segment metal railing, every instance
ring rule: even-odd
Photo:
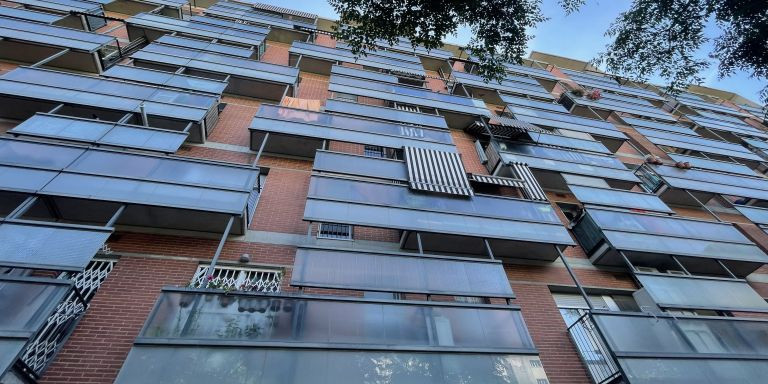
[[[279,292],[283,274],[281,270],[230,266],[215,266],[209,280],[208,265],[199,265],[189,285],[192,288],[212,288],[223,289],[227,291],[266,292]]]
[[[617,364],[610,352],[589,312],[587,312],[572,324],[568,328],[569,335],[574,343],[587,370],[594,383],[599,384],[611,383],[622,375]]]
[[[78,322],[88,309],[91,300],[114,267],[116,260],[112,259],[96,259],[91,261],[84,271],[77,273],[65,273],[59,278],[70,279],[74,282],[74,287],[47,320],[40,331],[27,347],[21,357],[21,361],[34,377],[40,377],[53,360],[60,349],[74,330]]]

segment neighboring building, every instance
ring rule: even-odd
[[[454,47],[429,51],[403,40],[359,58],[327,33],[329,22],[309,13],[242,0],[221,2],[28,0],[0,5],[0,383],[465,383],[627,383],[763,383],[768,375],[768,136],[762,108],[733,93],[702,88],[671,98],[663,90],[603,74],[586,63],[534,51],[525,65],[509,65],[506,81],[487,83],[475,74],[472,57]]]

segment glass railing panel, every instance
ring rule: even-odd
[[[636,274],[636,277],[658,305],[662,307],[673,308],[691,308],[716,310],[753,311],[763,312],[768,311],[768,303],[745,281],[734,281],[715,279],[675,276]]]
[[[727,318],[664,317],[645,315],[619,315],[594,313],[594,317],[596,322],[614,353],[618,356],[635,353],[644,353],[661,358],[690,354],[702,354],[702,358],[707,358],[706,354],[727,355],[737,358],[741,355],[768,356],[768,322],[764,321]]]
[[[527,200],[503,198],[481,195],[475,195],[471,199],[450,197],[446,195],[428,194],[418,194],[413,192],[407,187],[400,185],[366,182],[355,180],[316,176],[312,176],[308,193],[309,197],[316,198],[411,209],[429,210],[487,217],[495,217],[513,220],[526,220],[556,224],[562,223],[548,203],[540,203]]]
[[[619,360],[627,379],[633,384],[647,384],[670,383],[682,384],[723,383],[733,384],[762,383],[768,375],[768,364],[763,360],[728,360],[706,359],[669,359],[625,358]]]
[[[379,254],[306,248],[297,250],[291,284],[295,286],[307,286],[374,291],[435,294],[465,296],[490,297],[512,297],[513,294],[501,263],[478,260],[443,258],[413,255]]]
[[[630,208],[662,212],[673,212],[660,198],[655,195],[622,190],[599,188],[584,186],[569,185],[569,188],[574,195],[581,203],[611,206],[623,208]]]
[[[369,348],[396,345],[401,347],[428,348],[439,350],[474,349],[507,351],[518,350],[533,350],[533,345],[519,310],[502,306],[430,305],[371,302],[352,299],[280,297],[257,295],[228,295],[200,292],[164,292],[139,338],[210,340],[226,342],[247,341],[258,343],[292,343],[299,347],[303,344],[321,344],[329,347],[356,345]]]
[[[589,210],[589,214],[601,228],[605,230],[609,229],[632,232],[693,238],[717,241],[725,241],[752,244],[749,240],[731,224],[671,217],[656,215],[646,215],[635,213],[593,208]]]
[[[116,380],[117,384],[154,382],[200,384],[215,382],[239,383],[324,384],[388,383],[395,384],[440,384],[451,383],[474,384],[506,384],[510,383],[533,384],[548,382],[543,369],[532,368],[534,359],[540,364],[538,356],[465,354],[353,351],[337,351],[235,348],[135,346],[129,354],[126,362]]]

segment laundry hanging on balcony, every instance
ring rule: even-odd
[[[474,195],[460,157],[458,153],[432,150],[412,147],[404,147],[406,163],[408,170],[409,185],[410,189],[439,193],[467,196]]]

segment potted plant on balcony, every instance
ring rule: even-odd
[[[602,97],[601,90],[599,89],[592,89],[586,96],[589,100],[593,100],[594,101],[598,100]]]

